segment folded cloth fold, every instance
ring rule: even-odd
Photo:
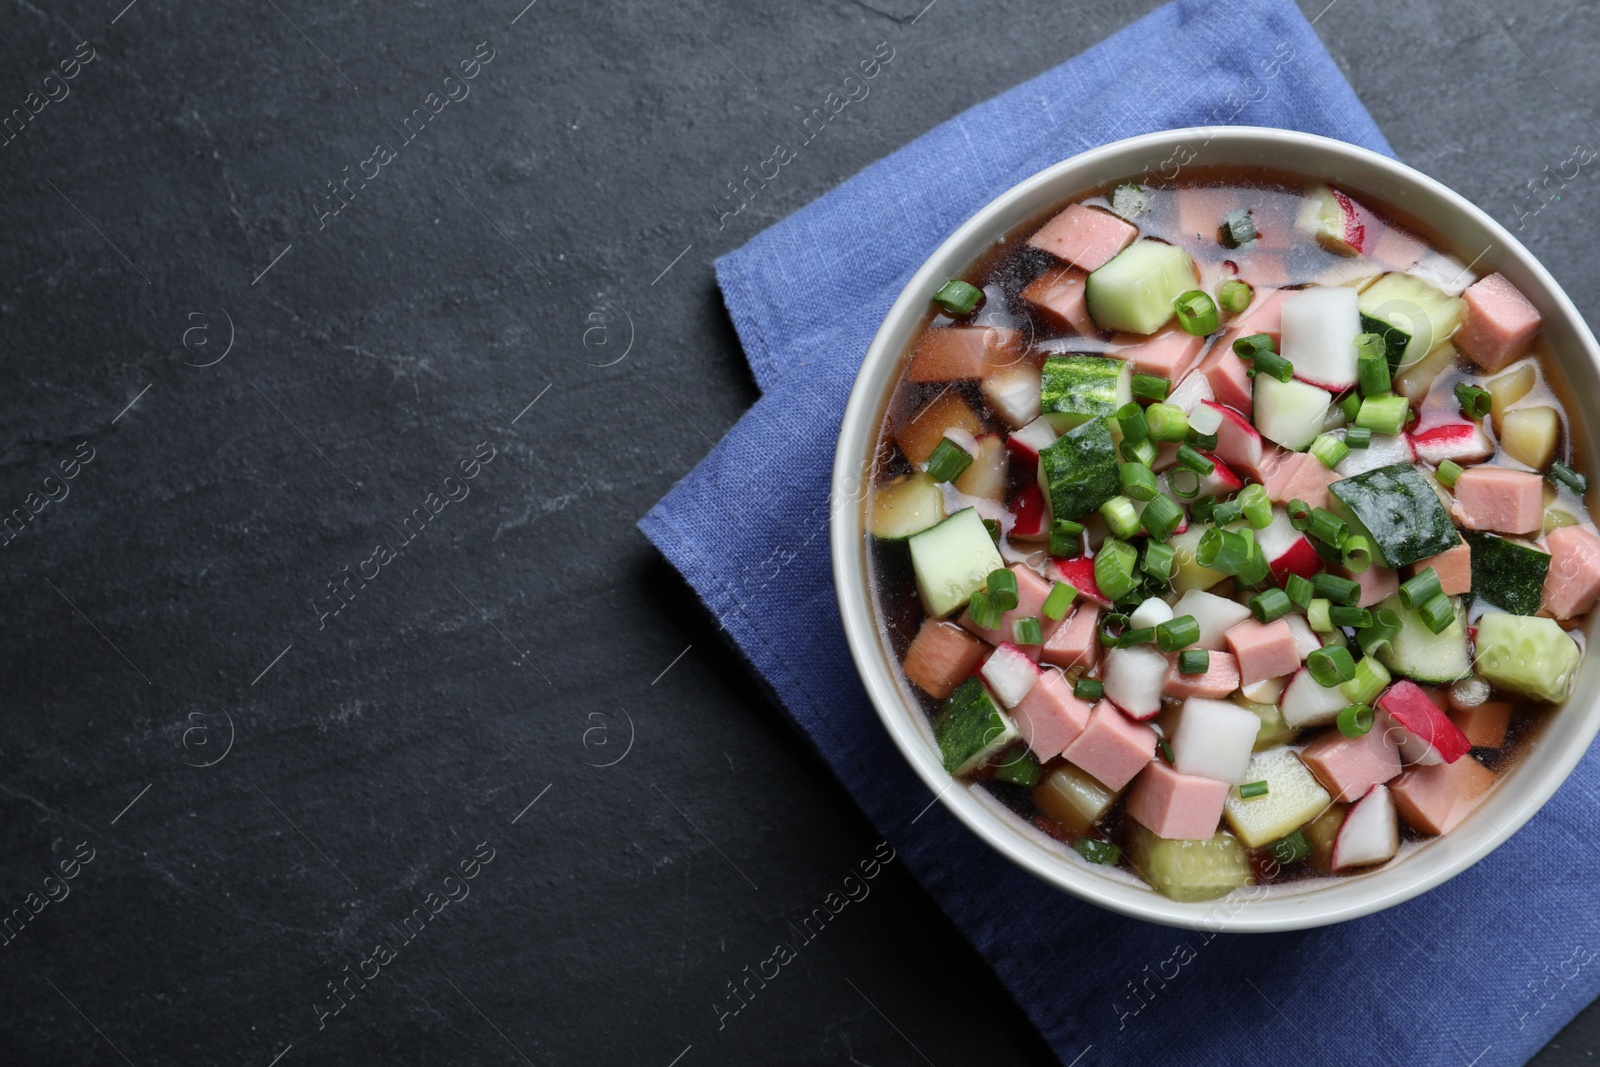
[[[1248,937],[1158,927],[1113,915],[1049,887],[991,852],[939,806],[893,748],[863,692],[843,638],[828,560],[829,484],[837,426],[856,370],[881,319],[913,271],[960,222],[1021,178],[1080,151],[1139,132],[1196,127],[1246,123],[1304,130],[1389,152],[1387,144],[1300,12],[1289,0],[1175,0],[1062,65],[937,127],[716,262],[718,282],[763,396],[717,446],[639,525],[693,586],[880,831],[997,973],[1064,1063],[1232,1064],[1267,1057],[1328,1064],[1521,1064],[1600,990],[1595,886],[1600,884],[1600,853],[1587,845],[1600,775],[1592,754],[1544,810],[1492,857],[1425,896],[1368,918],[1313,931]],[[820,293],[827,301],[795,299],[794,293]]]

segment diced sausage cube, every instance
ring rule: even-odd
[[[1454,724],[1466,737],[1473,747],[1499,749],[1504,743],[1510,719],[1511,707],[1509,703],[1496,701],[1450,711],[1449,717]]]
[[[1400,776],[1391,786],[1394,801],[1402,819],[1414,828],[1427,834],[1443,834],[1455,828],[1475,810],[1479,798],[1494,784],[1495,774],[1468,756],[1452,763],[1413,767]]]
[[[1451,511],[1457,521],[1469,528],[1518,535],[1528,535],[1540,531],[1543,521],[1543,480],[1537,473],[1490,466],[1473,466],[1460,475],[1454,488],[1455,503]]]
[[[906,651],[903,667],[906,678],[934,698],[943,699],[949,696],[956,687],[972,675],[990,651],[984,643],[958,627],[930,617],[925,620]]]
[[[1359,738],[1347,738],[1335,729],[1328,730],[1301,751],[1301,759],[1333,797],[1334,802],[1352,802],[1363,795],[1374,785],[1388,782],[1401,773],[1402,765],[1397,744],[1382,727],[1376,725]]]
[[[918,340],[906,370],[906,380],[916,382],[940,382],[983,378],[1024,360],[1020,332],[1014,328],[981,326],[950,326],[925,331]]]
[[[1542,608],[1559,621],[1574,618],[1588,612],[1600,597],[1600,539],[1586,527],[1570,526],[1555,529],[1545,538],[1551,558],[1543,589]]]
[[[1358,575],[1339,567],[1340,572],[1358,583],[1359,587],[1357,606],[1363,608],[1375,605],[1398,591],[1399,585],[1398,573],[1392,569],[1374,563]]]
[[[1310,453],[1284,452],[1277,455],[1273,461],[1264,462],[1265,472],[1264,485],[1270,501],[1285,504],[1298,498],[1313,507],[1326,507],[1328,502],[1328,487],[1340,477]]]
[[[1204,375],[1217,402],[1234,409],[1249,417],[1253,409],[1253,389],[1247,366],[1229,347],[1219,344],[1213,347],[1196,372]]]
[[[1085,729],[1092,709],[1091,705],[1074,697],[1071,685],[1061,673],[1046,670],[1038,682],[1011,712],[1022,736],[1035,756],[1044,763],[1058,756]]]
[[[1043,615],[1042,606],[1052,586],[1025,564],[1017,563],[1009,568],[1016,578],[1018,594],[1018,607],[1002,614],[999,626],[993,629],[981,627],[972,618],[969,611],[963,612],[957,621],[961,627],[995,646],[1015,640],[1013,625],[1016,620],[1027,617],[1039,618],[1044,637],[1048,640],[1061,624]],[[1041,657],[1041,645],[1018,645],[1023,652],[1036,661]]]
[[[908,419],[895,421],[894,435],[897,443],[909,461],[919,467],[926,463],[948,430],[960,429],[975,436],[985,431],[985,422],[957,391],[951,390],[938,395]]]
[[[1497,371],[1527,353],[1541,326],[1541,314],[1525,297],[1500,274],[1495,273],[1481,279],[1466,289],[1463,295],[1466,306],[1463,324],[1452,339],[1456,347],[1489,372]]]
[[[1022,290],[1021,297],[1054,321],[1059,326],[1082,336],[1094,337],[1099,331],[1087,309],[1085,283],[1088,275],[1083,271],[1070,266],[1045,271]]]
[[[1249,685],[1262,680],[1292,673],[1300,666],[1299,654],[1293,631],[1282,618],[1266,624],[1250,619],[1236,624],[1226,632],[1225,639],[1237,663],[1242,685]]]
[[[1182,774],[1162,760],[1154,760],[1140,773],[1129,794],[1126,809],[1127,815],[1160,837],[1168,839],[1209,839],[1216,833],[1230,785],[1224,782],[1199,776]]]
[[[1152,335],[1119,334],[1114,336],[1106,354],[1121,359],[1130,364],[1133,372],[1166,378],[1176,384],[1188,371],[1204,347],[1207,338],[1190,334],[1173,324]]]
[[[1233,656],[1225,652],[1211,651],[1208,655],[1208,670],[1202,674],[1186,675],[1179,672],[1177,653],[1169,657],[1171,664],[1163,688],[1164,695],[1181,698],[1195,697],[1220,698],[1227,696],[1240,686],[1240,676],[1237,662]]]
[[[1097,636],[1102,608],[1091,602],[1081,602],[1072,615],[1060,623],[1046,641],[1042,651],[1043,661],[1067,668],[1078,666],[1092,668],[1098,660],[1101,647]]]
[[[1467,594],[1471,587],[1471,559],[1470,546],[1463,539],[1457,546],[1412,564],[1408,569],[1408,576],[1414,576],[1430,566],[1435,570],[1443,592],[1451,596]]]
[[[1101,700],[1095,706],[1084,729],[1066,748],[1062,754],[1066,760],[1090,775],[1111,791],[1121,790],[1153,758],[1157,740],[1157,733],[1150,726],[1128,720],[1109,700]]]
[[[1102,266],[1131,243],[1137,235],[1136,227],[1110,213],[1080,204],[1073,204],[1048,222],[1029,238],[1028,245],[1046,251],[1086,271],[1093,271]]]

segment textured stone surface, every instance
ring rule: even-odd
[[[19,908],[86,841],[94,858],[2,950],[0,1044],[9,1063],[269,1063],[388,1063],[631,1062],[742,1063],[1053,1062],[994,979],[896,864],[720,1030],[714,1004],[864,858],[877,838],[632,524],[748,406],[755,394],[711,281],[709,261],[944,118],[1064,59],[1154,5],[833,0],[819,5],[481,3],[188,5],[70,1],[7,7],[0,114],[18,106],[85,40],[95,56],[0,154],[6,223],[0,315],[0,512],[20,506],[84,442],[94,456],[5,550],[0,905]],[[1600,14],[1582,5],[1339,2],[1316,25],[1399,152],[1517,229],[1589,314],[1597,310],[1592,164],[1544,207],[1524,186],[1600,138],[1589,122]],[[748,208],[719,225],[725,190],[881,40],[898,49],[894,67]],[[436,116],[424,101],[483,41],[494,55]],[[1580,1062],[1600,1032],[1591,1012],[1538,1062]],[[393,560],[378,551],[432,492],[442,508]],[[325,184],[366,167],[366,186],[329,218]],[[447,890],[457,896],[408,943],[397,928]],[[346,968],[378,974],[327,1018]],[[493,457],[470,481],[444,482],[480,446]],[[346,603],[327,588],[349,569],[369,576]],[[394,958],[366,964],[379,940]]]

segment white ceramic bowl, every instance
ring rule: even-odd
[[[1375,205],[1393,207],[1437,231],[1446,244],[1475,258],[1477,273],[1500,272],[1538,307],[1544,318],[1543,332],[1567,382],[1578,466],[1592,472],[1600,469],[1586,426],[1600,423],[1600,352],[1592,334],[1555,280],[1513,236],[1470,202],[1436,181],[1398,162],[1340,141],[1275,129],[1228,127],[1160,132],[1116,142],[1071,158],[1029,178],[1001,195],[955,231],[920,268],[890,310],[866,354],[843,417],[833,474],[833,498],[854,503],[834,510],[831,538],[835,584],[848,642],[869,696],[896,745],[933,793],[963,823],[999,853],[1055,886],[1113,911],[1162,924],[1251,932],[1306,928],[1356,918],[1405,901],[1447,880],[1487,855],[1525,823],[1565,781],[1600,728],[1600,656],[1586,656],[1570,700],[1553,717],[1520,762],[1481,802],[1480,811],[1446,835],[1425,841],[1371,873],[1246,889],[1205,903],[1178,903],[1159,895],[1128,872],[1093,865],[1008,812],[980,788],[953,781],[943,768],[925,715],[904,689],[872,610],[860,591],[869,588],[861,492],[887,399],[909,342],[928,317],[930,297],[948,277],[957,276],[1001,235],[1093,187],[1155,171],[1163,162],[1192,156],[1193,165],[1259,165],[1326,180]]]

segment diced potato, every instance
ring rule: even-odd
[[[1500,444],[1511,457],[1541,471],[1548,466],[1554,455],[1561,428],[1559,413],[1552,407],[1543,404],[1509,410],[1497,420]]]
[[[1569,511],[1558,505],[1550,505],[1544,510],[1543,531],[1547,535],[1556,529],[1569,526],[1577,525],[1579,520]]]
[[[1444,342],[1437,346],[1422,359],[1402,371],[1394,378],[1393,387],[1395,392],[1405,396],[1414,404],[1419,403],[1427,394],[1433,383],[1440,374],[1455,363],[1457,352],[1452,343]]]
[[[1517,363],[1484,383],[1484,387],[1491,395],[1491,414],[1497,428],[1502,417],[1509,408],[1529,394],[1537,382],[1537,370],[1533,359],[1528,359]]]
[[[1232,789],[1225,802],[1224,816],[1229,826],[1247,847],[1258,848],[1290,833],[1316,817],[1326,808],[1332,798],[1291,749],[1280,746],[1252,756],[1245,774],[1245,782],[1267,781],[1268,795],[1250,799],[1242,798]]]
[[[978,449],[973,461],[953,483],[954,487],[961,492],[972,496],[1001,501],[1005,500],[1008,466],[1008,455],[1002,438],[997,434],[989,434],[977,439]]]
[[[1308,862],[1326,872],[1331,866],[1331,849],[1349,807],[1347,804],[1334,804],[1314,820],[1304,826],[1303,830],[1313,849]]]
[[[1260,752],[1286,743],[1294,738],[1300,731],[1287,725],[1278,706],[1274,704],[1256,703],[1236,694],[1233,699],[1234,703],[1251,711],[1261,720],[1253,751]]]
[[[1103,817],[1115,801],[1117,794],[1108,790],[1088,774],[1069,764],[1052,771],[1035,788],[1032,795],[1035,805],[1048,817],[1072,834],[1079,835],[1087,833],[1099,819]]]
[[[1198,563],[1196,553],[1203,527],[1194,524],[1184,533],[1173,536],[1168,543],[1174,548],[1174,570],[1172,580],[1174,590],[1180,594],[1192,589],[1201,590],[1210,589],[1227,576],[1222,573],[1202,566]]]

